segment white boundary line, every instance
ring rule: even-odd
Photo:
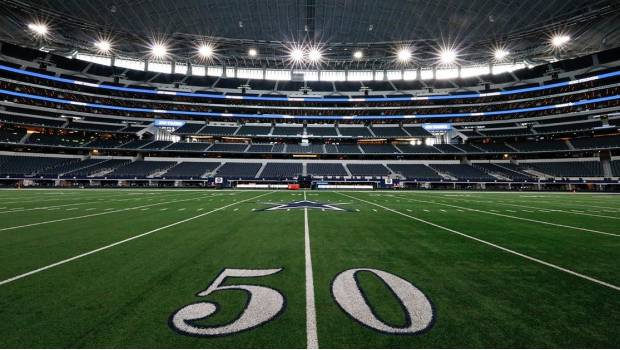
[[[66,259],[57,262],[19,275],[0,281],[0,286],[4,285],[29,276],[52,268],[93,254],[128,242],[151,234],[159,231],[185,223],[210,214],[244,202],[249,201],[273,192],[269,192],[243,200],[234,202],[232,203],[195,216],[172,223],[147,232],[142,233],[114,243],[98,248],[76,256]]]
[[[595,283],[615,290],[620,291],[620,287],[612,284],[562,267],[527,255],[481,239],[466,234],[428,221],[418,218],[378,204],[342,193],[338,192],[340,194],[347,197],[379,207],[386,210],[412,219],[443,230],[453,233],[501,250],[509,253],[552,268]]]
[[[44,207],[40,207],[20,209],[12,209],[0,212],[0,214],[3,214],[19,212],[39,210],[44,210],[69,206],[81,206],[89,204],[99,204],[111,202],[119,202],[135,200],[139,198],[117,198],[113,199],[105,198],[99,199],[100,198],[87,198],[91,200],[87,202],[75,202],[67,204],[46,206]],[[169,198],[174,196],[164,197],[163,199]],[[98,199],[94,200],[93,199]]]
[[[115,210],[110,210],[104,211],[97,213],[65,218],[33,223],[15,226],[10,227],[0,228],[0,232],[22,228],[42,225],[52,223],[67,221],[103,215],[137,209],[159,205],[195,200],[201,198],[205,198],[210,196],[205,194],[205,196],[171,201],[163,202],[156,203],[121,209]]]
[[[111,193],[103,196],[99,193],[83,193],[68,194],[64,194],[53,198],[44,198],[44,199],[32,197],[26,198],[23,197],[19,198],[13,198],[9,201],[1,202],[4,204],[23,204],[45,202],[75,200],[100,200],[113,198],[118,199],[120,196],[120,199],[134,199],[139,196],[135,193]]]
[[[531,222],[548,225],[566,228],[600,234],[611,236],[620,237],[620,234],[611,233],[602,231],[579,227],[555,223],[532,219],[515,216],[511,215],[498,213],[490,211],[483,210],[464,207],[448,204],[424,200],[401,197],[398,198],[424,203],[430,204],[441,205],[460,209],[482,213],[499,216]]]
[[[306,316],[307,338],[307,349],[319,349],[317,330],[314,286],[311,253],[309,230],[308,212],[308,208],[304,208],[304,227],[305,235],[304,233],[305,251],[305,269],[306,303]],[[302,193],[306,201],[306,190]]]
[[[517,204],[505,203],[497,201],[491,201],[492,204],[497,204],[507,206],[511,206],[525,208],[540,210],[545,210],[555,212],[559,212],[569,214],[579,215],[583,215],[597,217],[607,218],[609,219],[620,220],[620,217],[609,216],[605,215],[588,213],[582,212],[576,212],[564,209],[543,208],[539,207],[535,207],[527,205],[521,205]],[[454,199],[460,201],[467,202],[488,203],[485,201],[469,199]],[[521,202],[523,201],[518,201]],[[549,202],[544,202],[547,203]]]

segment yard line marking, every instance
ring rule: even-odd
[[[77,208],[69,208],[65,210],[70,211],[71,211],[79,209]]]
[[[190,198],[186,199],[176,200],[166,202],[156,203],[127,208],[120,209],[111,211],[106,211],[97,213],[78,216],[74,217],[64,218],[46,221],[27,224],[15,226],[10,227],[0,228],[0,232],[3,231],[12,230],[27,227],[42,225],[52,223],[74,220],[91,217],[109,214],[131,210],[139,209],[145,207],[149,207],[164,204],[174,203],[194,200],[197,198]]]
[[[40,210],[44,210],[45,209],[50,210],[53,208],[59,208],[69,206],[81,205],[97,203],[94,201],[91,202],[77,203],[71,203],[67,204],[50,206],[42,207],[29,208],[25,209],[23,207],[21,208],[16,208],[2,212],[0,212],[0,214],[19,212],[26,211]],[[4,209],[7,207],[2,207],[0,209]]]
[[[620,217],[614,216],[605,215],[597,214],[592,214],[586,213],[580,210],[574,209],[548,209],[537,207],[533,207],[529,205],[526,205],[507,203],[504,201],[495,201],[494,205],[495,204],[508,205],[514,207],[533,209],[533,211],[529,210],[523,210],[524,212],[531,213],[535,212],[537,210],[542,213],[551,213],[555,212],[560,213],[564,213],[580,215],[592,216],[615,220],[620,220]],[[492,203],[494,202],[483,201],[471,199],[462,199],[461,201],[468,203],[476,202],[477,203]],[[515,212],[507,209],[506,211],[515,213]],[[599,213],[599,211],[594,211],[595,213]],[[605,209],[600,211],[606,211]],[[495,211],[494,209],[490,211]]]
[[[234,208],[236,209],[233,209],[233,211],[238,211],[238,208]]]
[[[316,312],[314,290],[313,273],[312,266],[311,253],[309,229],[308,213],[308,209],[304,207],[304,228],[305,262],[306,308],[306,316],[307,338],[307,349],[319,349],[318,341],[316,318]],[[305,201],[307,199],[306,194],[306,190],[303,193]]]
[[[235,202],[192,217],[175,222],[128,238],[110,244],[75,256],[67,259],[62,260],[57,262],[7,279],[0,282],[0,286],[52,268],[93,254],[128,242],[160,231],[172,227],[188,222],[235,205],[267,195],[274,192],[269,192],[243,200]]]
[[[203,209],[204,208],[201,208],[197,209],[197,211],[202,211]]]
[[[410,209],[405,209],[409,212],[412,212],[412,210]]]
[[[178,211],[184,211],[187,209],[185,208],[179,208]]]
[[[410,201],[414,201],[423,203],[436,204],[462,209],[470,211],[511,218],[526,221],[542,224],[584,231],[606,235],[620,237],[620,234],[616,234],[597,230],[574,226],[566,225],[555,223],[532,219],[526,218],[505,214],[497,213],[492,211],[488,211],[458,206],[423,200],[409,198]]]
[[[97,209],[95,208],[90,208],[86,209],[86,211],[91,211]]]
[[[121,199],[111,199],[114,200],[119,200],[121,201],[132,200],[132,198],[122,198],[128,196],[125,194],[113,194],[111,195],[107,195],[107,198],[91,198],[90,195],[87,197],[74,196],[73,198],[68,196],[60,196],[64,198],[60,198],[34,199],[29,200],[5,201],[1,204],[18,204],[31,203],[35,202],[38,203],[42,202],[59,201],[72,199],[73,200],[93,200],[93,201],[97,200],[101,201],[102,200],[112,200],[109,198],[116,198],[121,197]],[[81,203],[73,203],[71,204],[76,205],[87,204],[85,203]],[[55,193],[54,196],[59,196],[61,193]],[[11,199],[20,199],[16,197]],[[5,209],[5,207],[0,209]]]
[[[168,208],[161,208],[160,211],[164,211],[168,210]]]
[[[533,207],[530,205],[523,205],[507,203],[503,202],[499,203],[494,203],[504,205],[518,207],[529,208],[537,210],[540,212],[548,213],[551,212],[560,212],[572,214],[600,217],[618,220],[620,220],[620,217],[609,216],[605,215],[595,214],[586,213],[582,211],[574,209],[567,210],[563,209],[546,209],[538,207]],[[466,202],[482,202],[484,201],[468,200],[463,200]],[[527,210],[522,210],[525,212],[534,212]],[[506,210],[509,211],[511,210]]]
[[[392,212],[412,219],[443,230],[465,237],[501,250],[521,257],[572,275],[601,285],[615,290],[620,291],[620,287],[612,284],[562,267],[539,259],[513,250],[485,240],[439,225],[398,211],[390,208],[385,207],[379,204],[354,197],[348,195],[343,193],[336,192],[344,196],[362,201],[375,206],[381,207]]]

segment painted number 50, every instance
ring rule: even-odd
[[[390,334],[418,334],[431,328],[434,321],[434,309],[429,299],[417,288],[409,282],[393,274],[381,270],[366,268],[357,268],[344,271],[336,276],[332,283],[332,294],[335,301],[345,313],[361,324],[377,331]],[[206,337],[229,335],[257,327],[272,320],[284,310],[285,298],[280,292],[272,288],[258,285],[224,285],[225,280],[230,277],[261,277],[276,274],[283,269],[264,269],[260,270],[238,269],[224,269],[206,290],[199,292],[196,296],[205,297],[217,291],[236,290],[242,290],[247,294],[248,300],[245,309],[235,320],[225,325],[211,326],[200,325],[196,322],[207,320],[218,311],[218,304],[211,302],[199,302],[188,305],[176,311],[170,318],[169,322],[171,327],[182,334]],[[391,291],[400,304],[405,315],[406,324],[401,327],[394,327],[379,319],[366,298],[357,277],[360,272],[367,272],[380,279]]]

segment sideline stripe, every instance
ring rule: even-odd
[[[122,194],[118,193],[107,194],[103,196],[97,193],[79,193],[74,194],[57,194],[61,197],[53,198],[39,199],[27,198],[11,198],[17,200],[13,201],[7,201],[2,204],[18,204],[37,203],[41,202],[62,201],[76,200],[78,205],[80,200],[112,200],[116,201],[123,200],[135,199],[135,195]]]
[[[569,274],[598,284],[615,290],[620,291],[620,287],[612,284],[562,267],[524,254],[484,240],[466,234],[425,220],[421,219],[375,203],[339,192],[336,192],[344,196],[379,207],[392,212],[412,219],[443,230],[465,237],[501,250],[521,257]]]
[[[67,259],[62,260],[52,264],[18,275],[2,281],[0,281],[0,286],[52,268],[93,254],[125,243],[151,234],[172,227],[185,223],[210,214],[241,203],[255,199],[274,192],[269,192],[243,200],[234,202],[225,206],[217,208],[212,210],[171,224],[134,236],[128,238],[87,252]]]
[[[539,207],[535,207],[528,205],[523,205],[507,203],[496,201],[492,201],[491,204],[497,204],[501,205],[518,207],[535,209],[539,210],[543,210],[551,212],[560,212],[570,214],[582,215],[612,219],[616,220],[620,220],[620,217],[617,217],[597,214],[587,213],[581,211],[561,209],[543,208]],[[460,199],[459,201],[470,202],[487,203],[479,200],[466,199]],[[516,212],[511,210],[506,210],[509,212]]]
[[[110,210],[111,208],[106,209],[103,211],[98,213],[58,219],[41,222],[34,223],[15,226],[3,228],[0,228],[0,232],[5,231],[28,227],[36,226],[46,224],[66,221],[97,216],[120,212],[148,207],[159,205],[195,200],[201,198],[205,198],[209,195],[206,195],[202,197],[184,199],[164,202],[155,203],[151,204],[115,210]]]
[[[307,337],[307,349],[319,349],[317,330],[315,300],[311,252],[309,231],[308,208],[304,208],[304,227],[305,235],[304,233],[305,250],[306,300],[306,315]],[[306,190],[302,193],[306,201]]]
[[[430,204],[442,205],[465,210],[488,214],[516,219],[531,222],[548,225],[578,230],[601,234],[611,236],[620,237],[620,234],[617,234],[601,231],[580,227],[572,226],[538,220],[526,218],[495,212],[493,210],[489,211],[458,206],[437,202],[408,198],[409,201],[413,201]],[[403,196],[398,198],[404,198]]]

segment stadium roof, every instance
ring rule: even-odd
[[[564,52],[568,55],[580,55],[619,45],[620,30],[616,24],[620,18],[620,2],[612,0],[468,0],[284,0],[272,1],[250,0],[190,0],[178,1],[156,0],[117,0],[109,1],[87,0],[5,0],[2,5],[7,9],[0,17],[0,39],[33,47],[33,38],[24,28],[30,21],[41,20],[49,23],[55,35],[47,46],[65,49],[89,49],[97,35],[111,32],[118,50],[127,54],[144,52],[146,43],[154,37],[168,39],[176,57],[188,57],[197,40],[207,37],[217,44],[221,59],[230,65],[283,67],[286,54],[285,43],[296,42],[322,43],[329,65],[345,68],[349,65],[376,67],[392,63],[395,48],[405,46],[412,47],[416,61],[427,64],[440,46],[454,46],[461,51],[463,60],[477,62],[488,61],[490,48],[504,44],[516,58],[534,60],[552,56],[547,37],[553,34],[566,33],[571,36],[571,45]],[[248,61],[248,47],[258,48],[258,56]],[[364,60],[353,60],[352,51],[364,50]]]

